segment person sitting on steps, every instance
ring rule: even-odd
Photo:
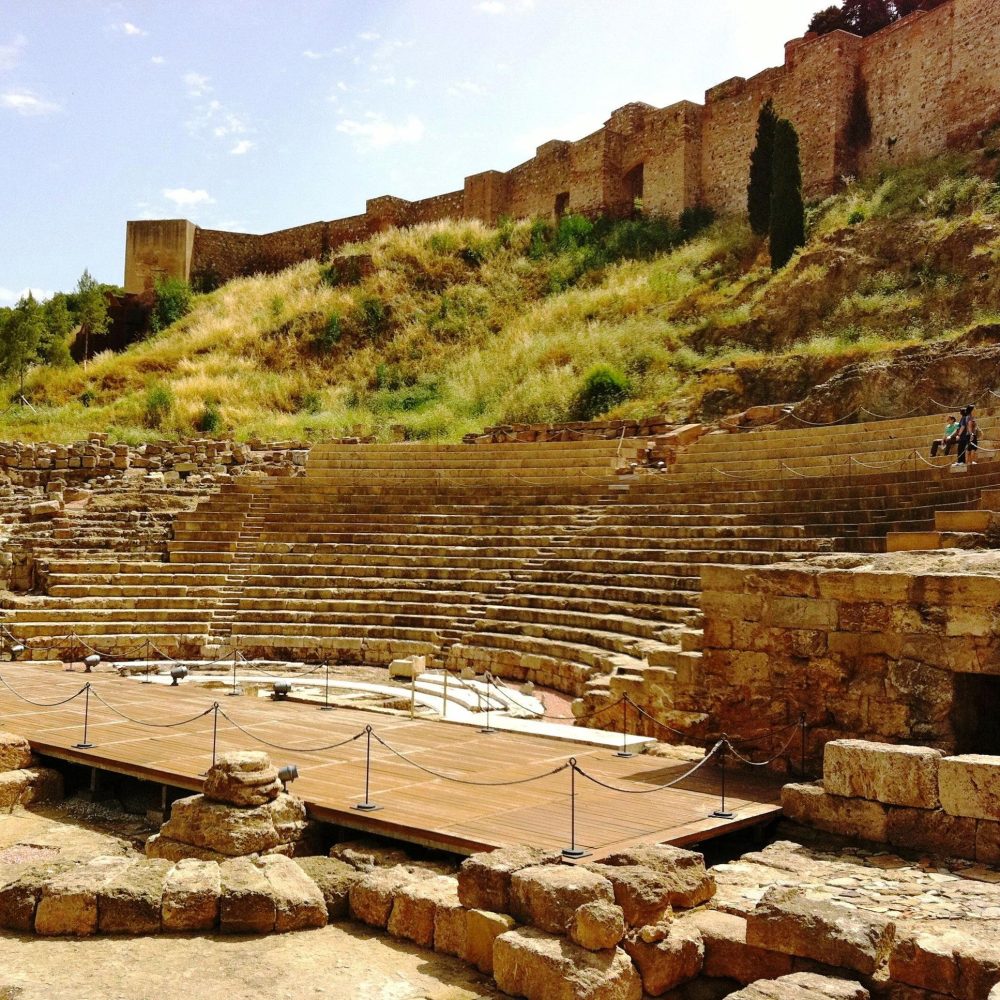
[[[931,447],[930,454],[932,458],[935,457],[939,449],[944,446],[944,455],[948,455],[950,450],[957,440],[957,432],[959,428],[959,418],[955,416],[949,416],[942,438],[933,441]]]
[[[955,465],[975,464],[974,459],[970,459],[969,452],[975,452],[978,447],[978,425],[973,413],[974,405],[970,404],[962,410],[958,431],[958,453]]]

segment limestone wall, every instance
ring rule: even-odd
[[[947,563],[929,569],[903,555],[876,557],[824,556],[803,564],[756,568],[706,567],[703,572],[704,649],[696,671],[675,697],[676,708],[708,714],[710,731],[737,733],[786,725],[804,715],[809,727],[809,752],[815,760],[828,740],[857,736],[893,743],[916,741],[947,751],[998,750],[995,723],[989,723],[1000,688],[1000,635],[995,610],[1000,600],[1000,580],[984,562],[981,570]]]
[[[1000,757],[984,755],[947,756],[929,747],[887,745],[854,739],[830,742],[825,748],[822,783],[786,785],[782,794],[782,806],[788,817],[828,832],[916,851],[970,859],[992,866],[1000,864]]]

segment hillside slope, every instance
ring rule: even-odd
[[[906,346],[952,340],[1000,320],[1000,189],[994,181],[996,153],[988,151],[973,157],[943,158],[850,186],[843,193],[809,208],[809,243],[787,268],[772,275],[762,245],[739,220],[720,220],[688,239],[664,224],[636,223],[594,229],[571,217],[555,233],[539,222],[510,223],[496,230],[465,221],[388,232],[344,251],[332,263],[308,262],[275,276],[238,280],[195,300],[189,316],[120,354],[103,353],[86,367],[34,368],[26,386],[37,413],[14,407],[0,419],[0,438],[72,440],[89,430],[107,430],[122,441],[187,434],[196,429],[247,436],[329,438],[359,429],[385,436],[392,424],[403,424],[413,438],[454,440],[489,423],[567,420],[580,415],[579,395],[586,373],[597,364],[612,365],[628,378],[628,396],[611,413],[635,416],[661,410],[674,418],[713,417],[756,403],[799,399],[847,365]],[[895,413],[890,388],[876,405]]]

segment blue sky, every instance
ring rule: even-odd
[[[613,109],[636,99],[660,106],[682,99],[701,100],[707,86],[782,62],[784,41],[803,32],[811,13],[827,0],[504,0],[122,0],[0,0],[0,305],[10,304],[29,286],[42,294],[71,289],[85,266],[102,281],[121,282],[127,219],[186,217],[202,226],[260,232],[362,212],[366,198],[388,193],[412,199],[459,189],[465,175],[489,168],[509,169],[549,138],[577,139],[599,127]]]

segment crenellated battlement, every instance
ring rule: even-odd
[[[272,272],[389,228],[449,218],[475,218],[493,224],[502,216],[628,215],[639,198],[646,213],[677,216],[686,208],[702,204],[723,213],[744,209],[749,160],[760,104],[771,98],[780,114],[794,121],[800,136],[805,196],[820,197],[836,190],[845,176],[869,174],[887,164],[899,164],[979,142],[984,130],[1000,121],[1000,20],[994,0],[950,0],[930,12],[918,12],[865,39],[843,31],[795,39],[786,43],[784,63],[747,79],[737,76],[707,90],[704,105],[685,100],[661,109],[638,101],[613,111],[602,128],[577,141],[554,139],[539,146],[534,157],[506,171],[491,170],[466,177],[462,189],[413,202],[387,195],[368,200],[364,214],[260,235],[204,230],[185,220],[132,221],[127,230],[125,289],[130,292],[149,290],[160,276],[222,280],[259,272]],[[859,142],[856,118],[859,106],[867,110],[867,138]]]

